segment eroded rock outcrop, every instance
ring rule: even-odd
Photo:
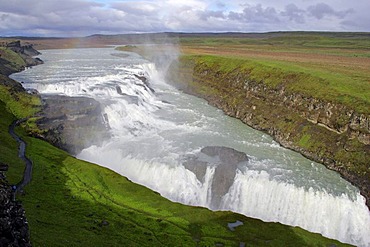
[[[13,73],[21,71],[26,67],[29,67],[41,64],[44,62],[41,59],[33,57],[42,54],[35,50],[31,44],[21,45],[21,41],[15,41],[3,44],[3,49],[0,49],[0,74],[5,75],[3,76],[8,76]],[[19,60],[13,58],[15,57],[11,55],[15,53],[21,58]]]
[[[238,167],[248,162],[248,158],[246,154],[238,151],[234,149],[226,147],[214,146],[208,146],[201,149],[199,153],[193,156],[187,157],[184,163],[185,168],[193,172],[196,176],[198,180],[204,182],[205,177],[208,166],[215,169],[212,179],[211,188],[211,208],[219,208],[221,201],[222,197],[228,192],[233,183]]]
[[[28,56],[36,56],[41,54],[40,52],[34,49],[32,44],[22,45],[24,46],[22,46],[20,41],[15,41],[7,44],[7,48],[8,48],[18,53],[22,53]]]
[[[73,154],[77,154],[83,149],[91,145],[99,144],[107,138],[109,137],[108,130],[109,128],[106,117],[103,116],[100,103],[91,98],[81,97],[70,97],[58,95],[42,95],[43,105],[42,118],[36,122],[43,132],[38,137],[45,139],[54,145],[63,149]]]

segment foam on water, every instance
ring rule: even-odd
[[[239,121],[228,117],[202,100],[179,92],[164,81],[162,73],[156,70],[155,65],[144,60],[134,54],[126,53],[127,57],[111,56],[112,49],[47,50],[42,57],[47,63],[12,76],[17,80],[25,82],[26,87],[32,87],[44,94],[59,94],[92,97],[101,103],[108,118],[112,138],[101,145],[88,147],[81,152],[78,157],[107,167],[123,175],[160,193],[171,200],[187,204],[211,207],[212,190],[211,186],[216,167],[207,167],[204,178],[200,181],[197,176],[182,165],[184,156],[197,153],[204,146],[224,146],[233,148],[246,153],[251,158],[247,165],[238,168],[233,184],[223,197],[219,209],[230,210],[267,221],[275,221],[300,227],[345,242],[361,246],[370,246],[370,215],[363,198],[357,189],[321,165],[310,161],[298,154],[281,147],[268,136],[247,127]],[[137,76],[147,76],[149,83],[142,80]],[[101,59],[97,60],[97,53]]]
[[[368,234],[370,231],[368,208],[364,205],[364,198],[358,195],[354,201],[345,194],[338,196],[331,195],[324,191],[318,191],[311,188],[307,190],[303,188],[298,188],[291,184],[270,180],[270,175],[263,171],[261,172],[250,170],[243,173],[239,171],[232,186],[229,191],[223,198],[222,204],[222,209],[229,210],[237,212],[264,220],[273,222],[277,221],[288,225],[299,226],[313,232],[318,232],[326,236],[332,237],[344,242],[369,245],[370,238]]]

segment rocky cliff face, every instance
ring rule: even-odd
[[[41,53],[33,48],[33,45],[31,44],[24,45],[22,46],[20,41],[14,41],[6,44],[6,46],[7,48],[12,50],[17,53],[23,54],[30,57],[40,55]]]
[[[4,246],[25,247],[31,246],[30,241],[28,228],[28,224],[25,216],[25,212],[23,208],[19,202],[13,200],[13,192],[10,185],[6,181],[4,173],[0,170],[0,246]]]
[[[91,98],[79,97],[71,97],[56,95],[44,95],[42,98],[43,104],[42,117],[37,122],[38,127],[41,129],[42,133],[39,133],[39,137],[62,149],[67,151],[72,154],[77,154],[83,149],[91,145],[97,144],[101,143],[104,139],[109,137],[108,131],[109,127],[107,121],[102,114],[101,106],[98,102]]]
[[[171,79],[177,82],[180,88],[187,92],[206,99],[209,103],[221,109],[228,115],[237,118],[256,129],[266,132],[282,145],[296,151],[313,160],[322,163],[331,169],[337,171],[346,179],[358,187],[367,200],[368,207],[370,207],[370,173],[369,169],[370,151],[370,115],[357,112],[347,106],[332,102],[325,101],[290,91],[280,86],[272,87],[261,81],[250,80],[248,73],[242,73],[236,69],[228,72],[223,72],[214,67],[190,59],[182,61],[180,67],[173,67],[171,73]]]
[[[26,67],[29,67],[41,64],[44,62],[38,58],[33,57],[41,54],[31,46],[33,45],[29,44],[25,45],[21,45],[20,41],[15,41],[0,45],[0,60],[0,74],[7,76],[13,73],[21,71]],[[19,56],[20,59],[14,59],[14,55]]]

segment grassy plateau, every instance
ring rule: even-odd
[[[209,55],[203,58],[207,61],[222,64],[219,70],[228,71],[240,68],[251,72],[251,79],[258,80],[263,80],[266,84],[274,86],[285,81],[286,85],[290,90],[326,100],[345,104],[361,112],[370,114],[370,34],[342,33],[301,33],[274,33],[262,35],[255,37],[247,37],[235,35],[220,37],[216,36],[194,37],[185,37],[180,40],[182,54],[190,56]],[[295,76],[294,80],[286,81],[291,75]]]

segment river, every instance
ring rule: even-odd
[[[160,193],[171,200],[186,204],[203,206],[216,210],[229,210],[260,219],[301,227],[313,232],[318,232],[325,236],[360,246],[370,246],[370,213],[359,190],[341,178],[338,174],[327,169],[322,165],[311,161],[292,151],[282,147],[265,134],[249,127],[237,120],[227,116],[221,111],[208,105],[206,101],[180,92],[163,79],[163,71],[159,71],[154,64],[147,61],[136,54],[116,51],[112,48],[93,49],[45,50],[40,58],[44,60],[45,64],[12,75],[13,79],[24,82],[24,87],[37,89],[41,94],[56,94],[91,97],[100,102],[108,119],[112,137],[99,146],[86,147],[77,157],[109,168]],[[249,161],[237,166],[233,183],[217,205],[211,203],[212,199],[211,186],[216,165],[207,167],[205,176],[201,179],[182,165],[187,157],[199,154],[200,149],[207,146],[220,146],[232,148],[248,155]],[[142,79],[141,75],[149,78],[148,82]]]

